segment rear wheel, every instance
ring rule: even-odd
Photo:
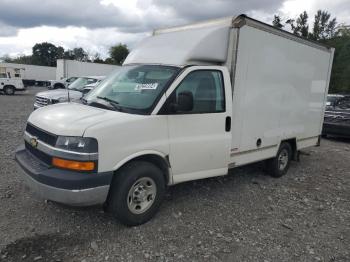
[[[15,88],[12,86],[5,86],[4,89],[4,93],[7,95],[14,95],[15,91]]]
[[[293,152],[292,148],[290,144],[286,142],[282,142],[275,158],[267,160],[266,164],[268,173],[273,177],[280,177],[286,174],[289,168],[291,159],[292,159],[292,152]]]
[[[136,161],[128,164],[119,171],[112,183],[108,203],[108,210],[122,223],[128,226],[134,226],[142,224],[150,220],[157,212],[162,202],[165,191],[165,181],[162,171],[156,166],[151,163],[142,161]]]

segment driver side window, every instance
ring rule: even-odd
[[[177,104],[179,100],[179,94],[188,93],[193,97],[193,106],[191,110],[184,112],[171,112],[178,114],[184,113],[189,114],[212,113],[217,113],[225,111],[225,105],[224,90],[222,73],[217,70],[198,70],[190,73],[186,76],[172,94],[170,98],[169,103]]]

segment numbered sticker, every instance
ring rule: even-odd
[[[158,83],[149,83],[145,84],[137,84],[135,88],[136,91],[147,90],[156,90],[158,86]]]

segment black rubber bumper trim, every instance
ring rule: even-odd
[[[67,170],[55,168],[49,166],[27,151],[24,147],[21,147],[16,150],[15,156],[15,160],[24,171],[24,172],[35,180],[43,184],[57,188],[63,189],[74,190],[78,190],[98,187],[101,186],[110,185],[113,175],[112,171],[108,172],[96,173],[86,173]]]

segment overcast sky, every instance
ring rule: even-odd
[[[0,0],[0,57],[6,54],[13,56],[21,54],[31,54],[31,48],[34,44],[46,41],[67,48],[82,47],[91,54],[99,53],[103,56],[107,55],[109,46],[119,43],[125,43],[131,48],[144,37],[150,34],[151,29],[182,24],[205,19],[221,17],[244,13],[257,19],[270,23],[274,14],[279,14],[283,17],[295,17],[305,9],[312,18],[317,9],[325,9],[331,12],[332,16],[336,16],[339,23],[350,24],[350,0],[238,0],[73,0]]]

